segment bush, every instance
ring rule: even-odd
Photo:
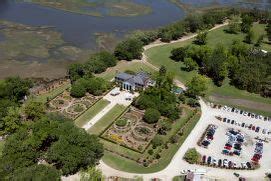
[[[188,163],[193,164],[198,163],[196,162],[200,159],[200,155],[195,148],[190,148],[192,149],[188,149],[184,156],[184,158]]]
[[[158,110],[151,108],[150,108],[146,110],[144,116],[144,120],[145,122],[150,124],[157,123],[161,116],[160,112]]]
[[[117,46],[114,53],[116,57],[120,60],[125,60],[130,61],[134,59],[141,59],[143,50],[143,42],[139,41],[141,40],[136,39],[132,38],[134,39],[129,39],[124,41],[117,45]]]
[[[122,127],[126,126],[127,122],[127,120],[125,119],[119,119],[121,120],[117,120],[116,123],[117,126]]]
[[[151,155],[153,155],[154,152],[153,149],[149,149],[151,150],[148,150],[148,153]]]
[[[84,97],[86,93],[86,89],[84,85],[80,83],[76,83],[72,85],[71,92],[71,96],[74,97],[79,98]]]
[[[174,135],[170,138],[170,142],[173,144],[177,143],[179,139],[179,136],[178,135]]]
[[[154,147],[157,147],[162,145],[163,144],[163,140],[162,140],[161,136],[156,135],[151,142]]]

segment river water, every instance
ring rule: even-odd
[[[150,6],[154,10],[150,14],[141,16],[131,17],[115,17],[109,16],[103,17],[99,17],[77,14],[51,8],[44,7],[39,5],[28,3],[16,3],[11,1],[5,0],[4,1],[0,0],[0,19],[2,19],[24,24],[36,26],[44,25],[57,27],[55,28],[62,33],[65,41],[80,47],[84,47],[91,48],[95,46],[94,33],[108,33],[115,32],[119,35],[123,35],[127,32],[138,29],[150,29],[155,28],[174,22],[184,17],[185,15],[184,11],[166,0],[134,0],[137,2]]]

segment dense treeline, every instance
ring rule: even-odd
[[[230,83],[240,89],[246,90],[250,92],[259,93],[263,96],[270,97],[270,89],[271,83],[270,79],[271,71],[271,54],[269,53],[266,54],[256,47],[251,47],[244,43],[239,41],[235,41],[228,49],[223,46],[219,44],[213,49],[207,46],[202,46],[192,45],[175,49],[172,52],[171,58],[176,61],[180,61],[185,62],[188,58],[196,64],[194,69],[198,69],[199,73],[206,75],[211,78],[217,86],[221,86],[226,77],[230,78]]]
[[[0,162],[0,177],[9,180],[13,180],[22,176],[27,180],[33,180],[34,178],[38,180],[43,179],[47,177],[46,173],[50,172],[49,176],[55,180],[59,180],[61,175],[66,175],[73,174],[83,168],[87,168],[89,166],[95,166],[103,154],[103,147],[96,136],[90,135],[87,132],[76,127],[70,120],[66,120],[60,117],[52,116],[45,116],[29,125],[21,127],[17,132],[7,138]],[[38,162],[43,164],[45,166],[38,166]]]
[[[157,119],[157,115],[162,115],[163,116],[167,117],[173,121],[179,118],[180,110],[177,103],[178,99],[174,93],[172,93],[173,86],[173,76],[166,72],[166,70],[163,66],[160,70],[159,75],[157,75],[156,80],[156,86],[154,87],[149,88],[142,92],[140,96],[134,103],[134,105],[140,109],[146,109],[145,117],[147,122],[152,123],[157,122],[159,117]]]

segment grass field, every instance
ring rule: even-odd
[[[82,127],[83,126],[90,120],[105,107],[110,103],[109,101],[102,99],[100,100],[91,107],[84,113],[75,120],[75,124],[79,127]]]
[[[0,158],[2,156],[2,152],[4,147],[5,142],[4,141],[0,141]]]
[[[122,112],[127,108],[121,105],[116,105],[104,116],[93,126],[88,130],[86,131],[91,134],[95,134],[98,135],[102,133],[102,131],[118,118]]]
[[[191,120],[188,124],[186,129],[184,130],[183,135],[180,139],[178,143],[179,144],[171,144],[168,149],[165,149],[160,153],[161,157],[159,160],[159,162],[148,167],[145,167],[140,165],[136,162],[107,151],[105,151],[105,154],[102,159],[105,163],[114,168],[120,170],[133,173],[150,173],[159,171],[163,169],[168,165],[175,154],[190,133],[191,131],[197,123],[200,117],[200,114],[196,114]],[[178,120],[176,125],[174,125],[172,131],[183,126],[187,117],[191,114],[192,114],[192,110],[186,110],[185,116]],[[109,145],[112,151],[112,149],[115,151],[120,151],[121,154],[125,153],[125,150],[127,153],[127,149],[121,147],[116,145]],[[139,154],[135,152],[131,155],[133,153],[128,153],[129,155],[136,159],[141,157],[144,156]],[[105,143],[105,147],[108,146]],[[144,154],[149,154],[145,152]]]
[[[240,90],[230,85],[228,80],[226,80],[222,87],[217,87],[210,80],[209,88],[206,99],[210,100],[211,95],[213,98],[218,97],[220,98],[212,101],[222,104],[227,104],[234,105],[237,107],[244,108],[250,110],[258,111],[260,113],[267,114],[271,114],[271,99],[261,97],[260,95],[250,93],[246,91]],[[169,58],[171,50],[178,47],[185,46],[190,44],[194,41],[191,38],[191,40],[160,46],[152,48],[146,51],[146,54],[150,62],[151,63],[157,66],[165,65],[167,69],[174,73],[176,78],[185,83],[190,80],[197,73],[196,71],[188,72],[182,70],[183,64],[179,62],[175,62]],[[228,46],[236,39],[243,41],[245,35],[241,33],[237,34],[229,34],[224,31],[227,27],[223,27],[209,32],[208,37],[208,45],[211,47],[215,47],[219,43]],[[255,24],[253,29],[260,33],[256,35],[258,36],[263,33],[265,26],[260,24]],[[251,101],[249,103],[240,105],[236,105],[231,99],[239,99]],[[271,45],[265,44],[264,42],[263,46],[265,49],[271,51]],[[256,104],[265,104],[264,107],[268,106],[264,110],[262,106]]]

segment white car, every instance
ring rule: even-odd
[[[245,162],[242,162],[241,165],[242,168],[247,168],[247,166]]]
[[[228,167],[228,161],[229,160],[225,159],[223,161],[223,166]]]
[[[216,158],[213,158],[212,162],[215,166],[219,163],[218,162]]]
[[[243,115],[246,116],[248,115],[248,112],[244,112]]]
[[[187,170],[183,170],[182,169],[181,174],[186,174],[188,171]]]

